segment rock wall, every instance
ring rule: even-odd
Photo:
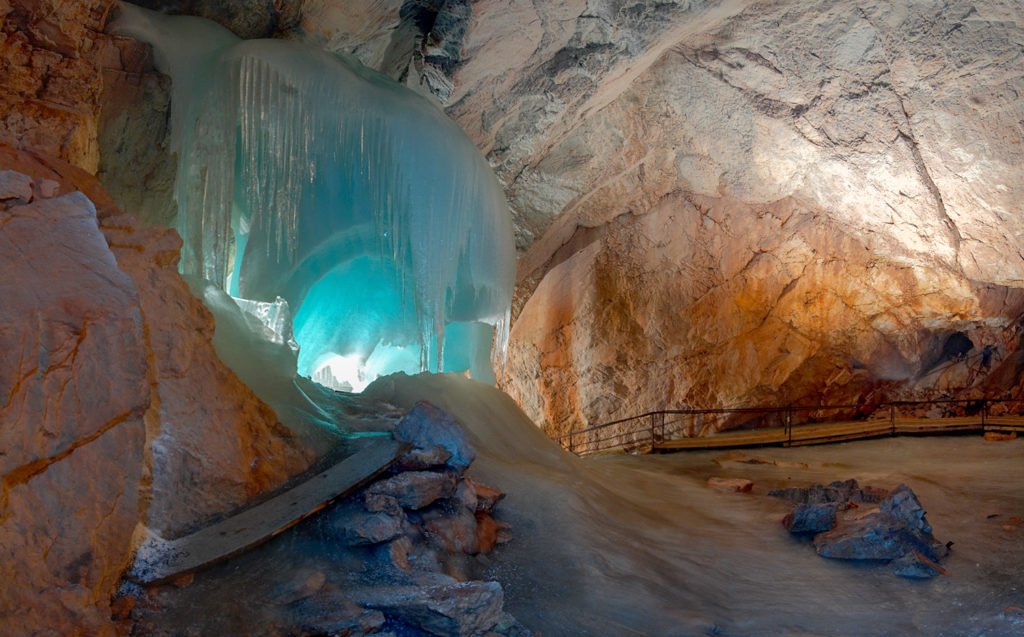
[[[4,0],[0,5],[0,143],[32,149],[62,158],[90,172],[95,172],[99,162],[98,131],[98,116],[102,82],[98,54],[103,39],[102,30],[114,0]]]
[[[985,343],[1005,359],[1017,349],[1018,292],[1024,281],[1021,202],[1024,117],[1020,6],[1008,0],[908,3],[812,1],[798,4],[732,0],[520,2],[474,1],[447,73],[453,86],[445,107],[485,153],[507,187],[522,257],[505,386],[538,422],[555,431],[680,403],[710,406],[806,398],[853,399],[881,391],[920,395],[976,390],[1002,392],[1016,382],[1005,366],[991,383],[982,378],[998,366],[930,372],[943,340],[960,330],[972,335],[975,361]],[[415,33],[405,31],[410,2],[347,2],[344,8],[309,0],[288,36],[312,39],[388,72],[392,54]]]
[[[18,634],[113,635],[109,597],[131,555],[133,534],[140,524],[169,537],[236,508],[307,468],[317,455],[279,423],[275,415],[218,360],[212,346],[213,322],[208,311],[191,295],[176,269],[180,241],[171,229],[140,230],[132,218],[120,212],[92,176],[60,160],[0,147],[0,258],[5,274],[0,283],[4,301],[0,310],[0,474],[4,491],[0,505],[0,544],[4,555],[0,593],[0,625],[19,628]]]

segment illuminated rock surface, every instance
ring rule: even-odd
[[[22,626],[27,633],[111,634],[109,597],[130,556],[132,535],[140,524],[168,536],[236,508],[306,468],[315,457],[308,440],[298,440],[216,357],[212,346],[213,325],[209,313],[190,293],[176,271],[178,241],[172,230],[135,230],[133,218],[120,214],[91,177],[64,163],[0,148],[1,167],[33,177],[33,200],[5,199],[0,217],[4,296],[0,332],[4,339],[0,376],[6,399],[1,411],[3,506],[0,525],[6,580],[18,585],[0,587],[0,624]],[[81,193],[72,192],[77,186],[89,191],[97,206]]]

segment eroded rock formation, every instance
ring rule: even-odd
[[[1021,8],[1006,0],[912,4],[819,1],[794,5],[755,1],[475,2],[461,27],[445,31],[442,15],[458,2],[346,3],[344,8],[313,0],[302,3],[287,36],[315,41],[401,79],[410,54],[425,41],[454,52],[442,65],[453,86],[445,107],[485,152],[507,187],[522,258],[505,386],[537,421],[553,432],[664,406],[721,406],[815,398],[842,402],[879,389],[909,395],[1003,391],[1017,382],[1004,366],[991,383],[984,379],[998,364],[936,366],[944,340],[961,331],[971,339],[975,364],[987,345],[996,364],[1016,352],[1024,260],[1019,253],[1022,144]],[[429,18],[411,26],[412,5],[429,8]]]
[[[0,260],[4,265],[0,360],[0,474],[3,486],[0,514],[0,542],[4,555],[2,577],[15,585],[0,586],[0,622],[30,634],[113,635],[109,599],[131,555],[133,535],[140,524],[168,536],[238,507],[308,467],[316,454],[279,423],[275,415],[217,359],[212,344],[213,322],[207,310],[192,296],[176,271],[180,241],[172,230],[137,230],[134,219],[119,212],[92,177],[62,161],[0,147]]]

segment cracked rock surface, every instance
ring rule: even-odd
[[[0,500],[0,574],[8,585],[0,586],[0,626],[16,626],[25,634],[112,635],[119,632],[111,620],[110,597],[131,556],[133,535],[140,524],[168,537],[236,508],[307,468],[316,455],[281,425],[273,412],[222,364],[212,348],[213,320],[175,270],[180,242],[171,229],[138,230],[132,217],[120,213],[91,176],[59,160],[0,147],[0,292]]]

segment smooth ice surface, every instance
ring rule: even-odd
[[[1024,441],[986,442],[979,436],[920,438],[907,437],[803,448],[750,450],[745,453],[779,464],[748,464],[724,461],[722,451],[653,456],[576,459],[544,437],[506,394],[454,376],[419,376],[413,378],[389,377],[368,388],[367,394],[407,407],[422,398],[444,406],[471,430],[479,455],[469,474],[509,492],[497,516],[512,523],[514,540],[495,554],[487,576],[503,583],[507,609],[528,626],[547,635],[702,635],[881,636],[886,635],[959,636],[970,635],[1007,636],[1024,634],[1024,618],[1012,607],[1024,607],[1024,525],[1003,529],[1012,516],[1024,516]],[[769,489],[851,478],[888,489],[905,482],[918,493],[939,540],[956,542],[944,564],[951,576],[920,582],[895,577],[883,566],[858,565],[820,558],[809,544],[792,539],[779,522],[791,506],[765,494]],[[723,493],[705,486],[710,476],[748,478],[756,483],[752,494]]]
[[[392,376],[378,380],[360,397],[325,392],[318,403],[324,411],[338,413],[331,403],[342,398],[386,400],[406,407],[423,398],[442,405],[466,426],[478,455],[469,475],[508,493],[496,509],[496,518],[512,524],[512,541],[484,559],[468,559],[462,566],[467,577],[499,580],[505,590],[506,609],[526,625],[546,636],[836,636],[1008,637],[1022,634],[1024,618],[1012,608],[1024,606],[1024,526],[1013,526],[1011,517],[1024,515],[1024,440],[988,444],[979,437],[898,438],[813,447],[746,451],[769,465],[736,463],[720,452],[580,460],[547,439],[503,393],[477,382],[451,375]],[[852,478],[864,484],[890,488],[905,482],[921,497],[938,540],[955,542],[951,555],[942,561],[950,576],[912,582],[892,575],[884,566],[858,565],[819,558],[810,544],[792,539],[779,522],[791,505],[765,494],[770,488]],[[328,588],[343,591],[379,577],[380,562],[359,558],[322,534],[312,519],[257,550],[202,573],[186,588],[167,587],[160,601],[163,634],[177,635],[184,626],[208,634],[260,634],[280,616],[269,601],[304,584],[313,572],[325,573]],[[750,478],[755,482],[753,494],[725,493],[705,486],[709,476]]]
[[[299,374],[312,376],[338,357],[361,362],[353,380],[364,383],[383,372],[405,369],[411,351],[418,369],[467,370],[488,380],[491,366],[478,367],[482,352],[489,357],[496,327],[499,354],[503,353],[514,275],[514,254],[510,219],[501,187],[470,139],[432,103],[384,77],[334,55],[298,43],[275,40],[242,41],[212,23],[194,18],[161,15],[125,4],[112,29],[153,44],[157,66],[173,78],[173,145],[179,157],[176,191],[179,230],[183,239],[182,272],[210,280],[235,297],[271,302],[280,295],[295,313],[295,336],[300,345]],[[478,324],[489,329],[450,328],[453,324]]]

